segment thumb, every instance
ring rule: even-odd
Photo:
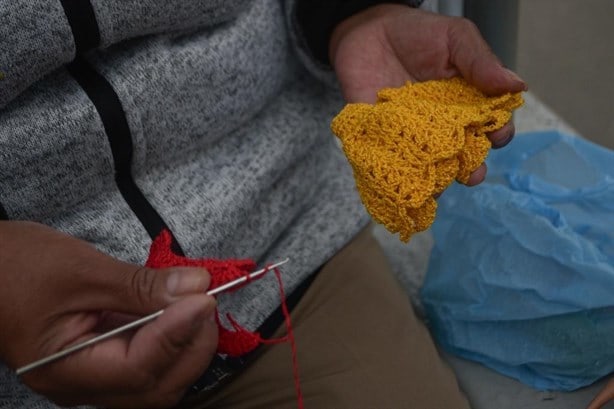
[[[451,62],[466,80],[488,95],[499,95],[510,92],[519,92],[528,90],[526,83],[516,74],[502,65],[483,38],[475,24],[465,19],[459,19],[452,24],[448,33],[448,42]]]
[[[197,267],[172,267],[159,269],[141,266],[126,264],[121,270],[112,291],[107,292],[110,296],[108,308],[111,310],[134,314],[146,314],[164,308],[170,304],[186,296],[205,292],[210,284],[210,276],[206,269]]]

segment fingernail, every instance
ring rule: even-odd
[[[204,285],[204,275],[199,270],[192,268],[175,268],[168,278],[167,281],[167,289],[170,295],[178,296],[190,293],[200,292],[205,290]]]
[[[493,148],[496,149],[502,148],[509,144],[512,140],[514,136],[515,135],[508,136],[505,140],[497,142],[496,144],[493,144]]]
[[[517,82],[522,83],[525,91],[529,88],[527,86],[526,84],[516,73],[511,70],[507,68],[505,68],[506,71],[509,79],[515,82]]]

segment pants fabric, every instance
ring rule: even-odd
[[[293,330],[296,340],[300,381],[306,409],[349,408],[353,409],[370,408],[462,409],[471,407],[459,388],[452,370],[442,361],[426,328],[415,316],[408,298],[394,277],[383,252],[372,235],[370,229],[366,229],[324,266],[292,313]],[[228,384],[211,394],[192,401],[190,407],[239,409],[248,408],[282,409],[297,407],[297,398],[294,384],[290,344],[284,343],[264,347],[258,357]],[[283,325],[275,336],[282,336],[287,333]]]

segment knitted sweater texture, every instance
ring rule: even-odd
[[[105,79],[116,95],[129,132],[129,139],[111,140],[121,121],[106,119],[78,78],[65,65],[74,59],[77,46],[67,15],[60,1],[38,0],[4,1],[0,16],[0,162],[0,209],[12,220],[35,220],[90,242],[100,250],[122,260],[144,265],[152,240],[151,209],[160,216],[188,258],[252,258],[261,264],[288,257],[292,260],[282,270],[286,291],[291,292],[356,234],[369,221],[355,190],[350,168],[328,128],[332,117],[343,107],[338,92],[317,79],[331,77],[308,55],[295,25],[293,0],[182,0],[171,2],[160,0],[91,0],[101,46],[83,55],[85,62],[95,74]],[[278,287],[273,275],[219,298],[220,314],[230,313],[244,328],[255,331],[279,305]],[[9,368],[0,365],[0,407],[49,408],[55,405],[22,385]],[[128,200],[126,190],[142,193],[141,199]]]

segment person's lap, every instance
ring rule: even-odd
[[[324,266],[292,313],[292,321],[298,352],[298,367],[305,408],[469,408],[469,404],[459,389],[453,372],[440,358],[425,326],[415,317],[408,298],[393,276],[384,254],[368,229],[364,231]],[[287,408],[296,406],[296,395],[293,376],[291,350],[287,343],[264,347],[259,356],[233,380],[216,392],[197,401],[191,406],[213,408]],[[285,327],[281,327],[275,336],[285,336]]]

